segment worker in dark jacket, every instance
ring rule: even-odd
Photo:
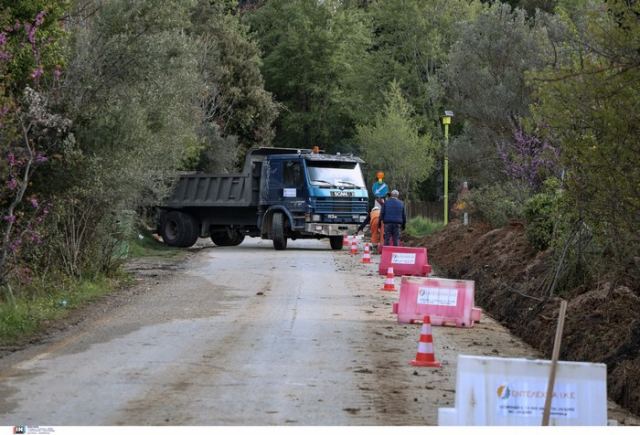
[[[389,199],[383,203],[380,215],[380,225],[384,225],[384,245],[389,246],[392,241],[394,246],[399,246],[401,228],[404,231],[406,224],[406,216],[404,204],[402,201],[398,199],[399,193],[397,190],[393,190]]]

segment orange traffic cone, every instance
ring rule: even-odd
[[[382,290],[387,291],[394,291],[396,290],[394,280],[394,274],[393,267],[388,267],[387,275]]]
[[[369,245],[368,243],[365,243],[364,251],[363,252],[362,263],[366,264],[370,264],[371,262],[370,250]]]
[[[349,236],[345,233],[343,236],[343,248],[348,249],[349,247]]]
[[[355,256],[358,252],[358,247],[356,237],[355,239],[355,235],[352,240],[351,249],[350,253]]]
[[[409,363],[413,366],[428,367],[432,367],[436,368],[441,366],[440,362],[436,361],[433,347],[432,328],[429,316],[424,316],[418,347],[416,358]]]

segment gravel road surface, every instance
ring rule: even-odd
[[[365,265],[345,251],[330,251],[328,241],[290,241],[287,251],[274,251],[271,242],[248,239],[241,246],[220,248],[209,244],[195,251],[178,267],[147,259],[132,263],[139,282],[120,303],[86,311],[87,318],[43,343],[9,354],[0,360],[0,425],[436,425],[438,408],[454,404],[456,354],[461,353],[500,356],[536,356],[535,352],[487,317],[472,329],[434,327],[435,356],[444,364],[441,369],[413,368],[407,363],[415,357],[420,326],[397,324],[390,308],[398,294],[380,291],[384,278],[377,276],[377,265]],[[611,404],[610,417],[629,422],[631,417]]]

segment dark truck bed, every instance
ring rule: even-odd
[[[242,174],[217,175],[205,174],[182,175],[172,195],[165,205],[169,208],[201,207],[205,206],[232,207],[257,205],[259,187],[258,183],[252,183],[252,177]]]

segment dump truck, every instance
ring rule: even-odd
[[[326,154],[314,149],[274,148],[254,148],[248,152],[242,174],[216,174],[198,173],[182,175],[168,200],[158,210],[158,233],[169,246],[191,247],[199,237],[210,237],[213,243],[219,246],[235,246],[240,244],[246,236],[272,240],[275,250],[286,250],[288,240],[329,238],[331,249],[342,249],[343,235],[355,233],[360,223],[365,221],[368,211],[368,194],[361,169],[362,160],[354,155]]]

